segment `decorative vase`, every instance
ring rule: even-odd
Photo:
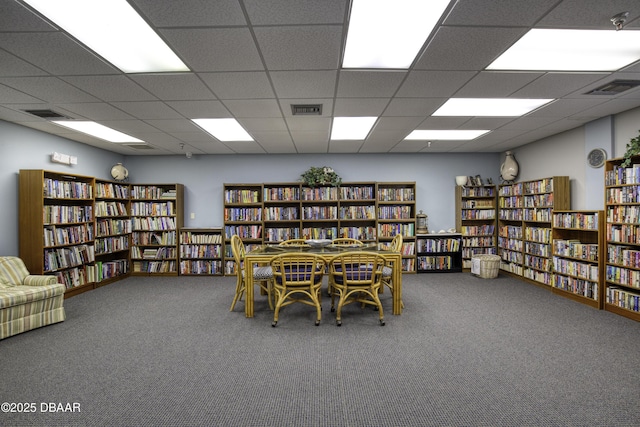
[[[519,171],[519,166],[511,151],[506,151],[505,153],[506,157],[500,168],[500,176],[503,181],[513,181],[517,178]]]
[[[468,177],[466,176],[456,176],[455,179],[457,185],[459,186],[463,186],[467,184]]]

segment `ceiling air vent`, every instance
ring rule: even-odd
[[[291,103],[292,115],[322,115],[322,104],[300,104],[296,105]]]
[[[620,93],[636,87],[640,85],[640,81],[636,80],[615,80],[611,82],[597,88],[591,91],[587,92],[587,94],[592,95],[616,95]]]
[[[50,119],[69,119],[69,117],[60,114],[52,110],[46,109],[36,109],[34,110],[22,110],[28,113],[34,115],[41,118]]]

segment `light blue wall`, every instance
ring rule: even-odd
[[[456,175],[480,175],[498,182],[499,168],[499,155],[494,153],[482,154],[446,154],[278,155],[211,155],[193,156],[190,160],[183,156],[123,156],[18,125],[0,121],[0,200],[4,201],[0,214],[0,255],[18,254],[18,173],[20,169],[43,169],[110,179],[109,172],[113,163],[122,162],[130,170],[130,183],[181,183],[185,185],[185,226],[202,227],[222,224],[223,183],[295,182],[310,166],[332,166],[345,181],[417,181],[417,209],[423,210],[429,217],[429,228],[437,230],[455,227],[454,192]],[[69,166],[50,162],[50,154],[55,151],[76,156],[79,165]],[[195,219],[190,219],[190,213],[195,213]]]

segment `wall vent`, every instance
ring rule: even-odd
[[[629,90],[638,86],[640,86],[640,80],[615,80],[611,82],[606,84],[586,93],[590,95],[616,95],[622,92]]]
[[[36,116],[41,118],[50,119],[70,119],[69,117],[65,116],[54,111],[49,109],[35,109],[33,110],[22,110],[25,112]]]
[[[322,115],[322,104],[291,104],[292,115],[296,116],[297,115]]]

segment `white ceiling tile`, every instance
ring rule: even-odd
[[[274,99],[260,99],[256,100],[225,100],[223,103],[234,116],[238,118],[249,118],[272,117],[282,117],[278,102]]]
[[[282,154],[287,153],[295,153],[296,149],[291,137],[287,131],[257,131],[252,133],[252,135],[257,142],[266,152]]]
[[[182,0],[178,1],[172,0],[135,0],[133,1],[143,14],[155,25],[159,27],[192,27],[246,25],[246,21],[238,0]]]
[[[231,116],[230,112],[224,106],[220,101],[207,100],[205,101],[193,101],[167,101],[166,104],[185,117],[190,119],[201,118],[230,118]]]
[[[327,118],[319,117],[289,117],[285,119],[289,128],[292,132],[297,131],[319,131],[324,132],[328,135],[331,125],[331,119]]]
[[[457,0],[453,8],[444,21],[444,25],[467,25],[472,21],[475,25],[492,26],[502,26],[509,24],[525,26],[529,26],[534,24],[540,15],[545,14],[555,6],[558,2],[557,0],[513,0],[498,2],[494,0]]]
[[[372,97],[390,97],[395,94],[403,80],[409,74],[405,71],[369,71],[341,70],[339,76],[339,82],[338,86],[337,97],[353,97],[357,98]]]
[[[93,102],[91,103],[80,103],[70,104],[62,103],[57,106],[67,111],[73,112],[77,119],[81,117],[86,119],[95,121],[108,120],[134,120],[134,117],[108,104],[104,103]]]
[[[455,97],[462,98],[482,98],[509,97],[515,92],[543,75],[545,73],[519,72],[483,71],[476,75],[455,93]]]
[[[348,153],[359,152],[360,148],[364,143],[364,140],[333,140],[329,142],[329,146],[328,153]]]
[[[146,123],[152,126],[158,130],[174,135],[174,134],[183,132],[186,133],[194,131],[197,127],[191,120],[181,119],[163,119],[161,120],[145,120]]]
[[[324,69],[336,69],[339,63],[342,40],[342,26],[285,26],[281,27],[259,27],[254,30],[261,51],[268,69],[273,70],[301,70]]]
[[[278,98],[325,98],[334,96],[337,73],[336,71],[275,71],[270,74]]]
[[[429,116],[439,108],[448,99],[444,98],[393,98],[382,116],[422,116],[424,117]]]
[[[143,120],[150,119],[174,119],[181,118],[179,114],[162,102],[158,101],[151,101],[147,102],[114,102],[111,104],[130,114]]]
[[[48,74],[45,71],[32,65],[26,61],[15,56],[5,51],[0,49],[0,77],[29,76],[39,76]]]
[[[0,85],[0,98],[3,102],[7,104],[24,103],[37,103],[41,102],[41,100],[14,89],[10,87],[4,85]]]
[[[297,153],[327,153],[329,145],[329,131],[315,130],[299,130],[293,131],[292,129],[291,133]]]
[[[558,98],[563,97],[590,84],[603,78],[603,74],[599,73],[548,73],[535,80],[513,93],[513,97],[524,98]]]
[[[21,91],[34,97],[53,103],[93,102],[99,100],[82,91],[55,77],[37,77],[10,77],[0,78],[0,83]]]
[[[63,76],[62,79],[81,90],[91,94],[97,98],[106,102],[115,101],[147,101],[156,100],[157,98],[144,89],[125,75],[110,75],[108,76]]]
[[[244,99],[267,98],[274,98],[275,96],[266,72],[243,72],[241,73],[200,73],[199,76],[218,98],[223,100],[228,99]]]
[[[618,13],[625,11],[630,11],[629,22],[640,16],[637,0],[609,0],[605,1],[597,0],[563,0],[562,2],[539,21],[538,25],[545,27],[558,28],[574,28],[597,29],[604,29],[613,30],[614,28],[610,18]]]
[[[412,71],[407,78],[398,92],[397,97],[450,97],[454,95],[459,87],[467,83],[476,73],[472,71]]]
[[[56,31],[56,28],[16,1],[2,1],[0,4],[0,29],[5,32],[12,31],[17,31],[21,32],[30,31]]]
[[[136,82],[145,89],[159,99],[164,101],[187,100],[206,100],[215,99],[215,97],[205,84],[192,73],[179,73],[177,74],[160,74],[138,75],[132,75],[131,79]]]
[[[389,98],[338,98],[335,100],[334,115],[336,117],[347,117],[380,116],[387,106],[390,100]]]
[[[345,8],[348,3],[343,0],[324,0],[320,2],[316,0],[271,0],[267,2],[263,0],[243,0],[250,20],[253,25],[269,25],[314,24],[343,23],[345,16]]]
[[[220,71],[252,71],[264,69],[261,59],[250,32],[247,28],[217,28],[215,29],[171,29],[161,30],[161,34],[166,38],[168,42],[180,55],[190,69],[195,72]]]
[[[254,131],[279,132],[287,132],[287,125],[284,119],[266,118],[243,118],[238,120],[239,122],[245,129]]]

